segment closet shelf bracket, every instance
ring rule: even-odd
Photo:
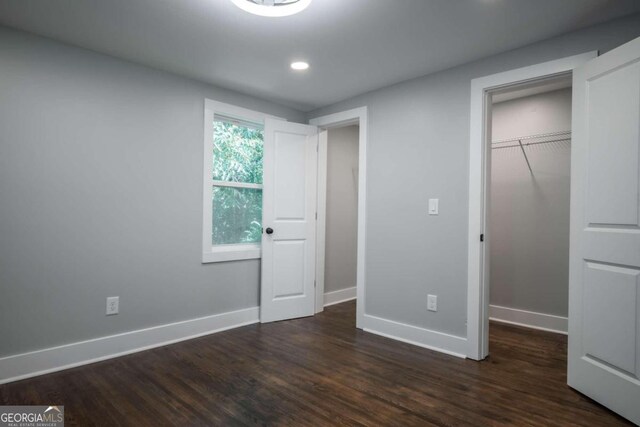
[[[528,167],[530,171],[531,175],[533,175],[533,172],[527,155],[522,143],[522,140],[520,139],[519,138],[518,142],[523,154]]]

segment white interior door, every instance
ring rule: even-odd
[[[317,150],[318,138],[316,127],[273,119],[266,119],[264,133],[263,200],[262,274],[261,283],[261,323],[314,315],[314,288],[316,253]]]
[[[640,38],[590,61],[574,72],[574,83],[571,216],[568,383],[574,388],[634,422],[640,425],[640,197]]]

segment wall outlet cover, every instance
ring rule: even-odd
[[[428,295],[427,308],[429,311],[433,311],[433,312],[437,311],[437,296],[435,295]]]
[[[118,295],[113,297],[107,297],[106,304],[106,315],[115,315],[119,313],[119,299]]]

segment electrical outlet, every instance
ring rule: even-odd
[[[106,315],[115,315],[119,313],[119,298],[120,297],[117,296],[113,297],[107,297],[106,304]]]
[[[428,311],[431,311],[436,312],[437,310],[437,296],[435,295],[428,295],[427,307]]]

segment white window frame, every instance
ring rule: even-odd
[[[203,191],[203,214],[202,263],[210,263],[261,258],[261,247],[260,243],[226,245],[213,245],[211,240],[212,236],[212,206],[213,186],[224,186],[238,188],[262,188],[261,184],[237,183],[231,183],[223,181],[216,181],[212,179],[213,173],[213,145],[212,141],[214,116],[219,115],[263,125],[267,117],[283,120],[284,119],[263,113],[208,99],[205,99],[204,108],[204,128]]]

